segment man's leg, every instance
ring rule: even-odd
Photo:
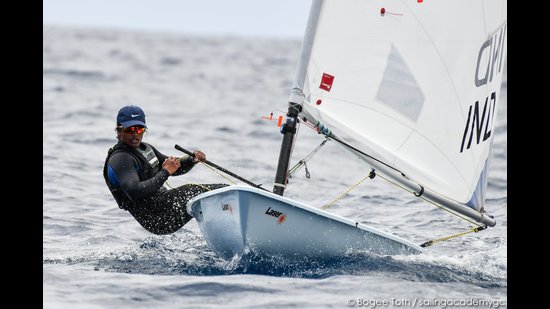
[[[141,225],[150,232],[156,234],[161,235],[174,233],[193,218],[186,212],[186,205],[189,200],[199,194],[212,190],[227,186],[227,184],[187,184],[176,188],[168,190],[152,198],[147,203],[133,209],[128,210]]]

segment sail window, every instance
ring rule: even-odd
[[[416,81],[411,71],[396,48],[392,45],[391,50],[387,59],[387,63],[381,83],[377,93],[376,99],[392,108],[415,122],[421,112],[425,100],[425,96]]]

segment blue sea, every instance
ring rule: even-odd
[[[124,105],[135,104],[145,109],[149,130],[143,138],[167,155],[182,155],[173,145],[202,150],[209,160],[266,188],[272,188],[282,136],[275,122],[261,118],[273,114],[274,118],[285,114],[299,55],[301,40],[127,31],[116,29],[43,26],[43,308],[214,308],[348,308],[352,307],[387,308],[429,307],[442,308],[503,308],[507,306],[507,86],[506,67],[500,99],[490,168],[486,210],[497,219],[497,226],[431,246],[417,256],[385,256],[354,254],[338,260],[303,262],[287,261],[267,257],[225,261],[208,248],[194,219],[173,235],[159,236],[147,233],[128,212],[119,209],[104,183],[102,169],[107,150],[116,143],[114,128],[117,111]],[[350,218],[418,243],[468,230],[471,225],[377,178],[363,183],[329,209],[333,213]],[[330,202],[369,173],[367,166],[334,142],[328,142],[307,165],[311,178],[306,179],[304,168],[291,178],[285,196],[319,208]],[[229,183],[226,179],[203,165],[198,165],[186,175],[170,178],[168,184],[173,187],[188,183]],[[306,126],[301,126],[295,146],[291,165],[308,155],[324,139]]]

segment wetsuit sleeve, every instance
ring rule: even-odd
[[[180,168],[179,168],[170,176],[173,176],[182,175],[190,171],[198,162],[193,162],[193,158],[189,156],[186,155],[180,159]],[[161,153],[154,147],[150,145],[158,158],[161,165],[168,157],[165,155]]]
[[[186,155],[180,159],[180,164],[181,164],[180,168],[172,175],[181,175],[186,173],[190,171],[198,162],[194,162],[193,159],[193,157],[189,156]]]
[[[112,156],[109,160],[109,164],[113,170],[121,188],[132,201],[136,201],[143,198],[154,195],[162,186],[168,178],[169,174],[167,170],[161,168],[152,178],[146,180],[140,181],[137,171],[138,164],[131,154],[120,152],[112,155]]]

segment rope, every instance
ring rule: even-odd
[[[203,185],[195,183],[190,183],[190,185],[193,185],[201,187],[207,191],[209,191],[212,189],[210,188],[209,188]],[[168,184],[168,182],[165,182],[165,183],[169,188],[174,189],[173,187]]]
[[[444,237],[428,241],[420,245],[420,247],[427,247],[440,242],[444,241],[470,233],[474,232],[478,232],[487,228],[486,224],[483,226],[479,226],[475,228],[472,228],[464,232],[459,233]]]
[[[332,206],[338,201],[346,195],[360,184],[365,180],[368,178],[374,178],[374,171],[371,171],[371,172],[357,183],[350,188],[335,199],[329,203],[323,206],[322,209],[327,209]]]
[[[212,189],[210,188],[209,188],[200,184],[199,184],[193,183],[195,184],[191,184],[194,185],[199,186],[206,190],[206,191],[210,191]]]
[[[175,188],[171,186],[168,182],[167,180],[164,184],[170,188],[173,189]]]
[[[207,167],[219,175],[224,178],[231,183],[235,185],[238,184],[226,176],[222,174],[218,171],[212,167],[202,162],[200,162],[202,165]]]

